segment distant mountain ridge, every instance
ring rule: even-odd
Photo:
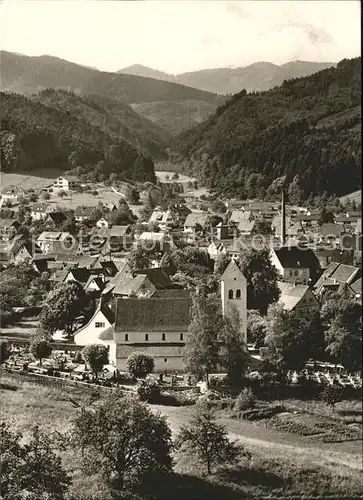
[[[324,194],[341,196],[359,189],[361,184],[361,57],[339,62],[336,68],[328,68],[309,76],[286,81],[280,86],[265,92],[248,93],[244,90],[234,95],[203,123],[183,133],[174,140],[174,149],[181,154],[176,160],[187,174],[199,177],[202,182],[225,196],[254,197],[264,198],[275,180],[283,176],[293,179],[297,191],[301,192],[301,197]]]
[[[78,95],[94,95],[132,105],[139,105],[138,113],[143,114],[143,104],[147,104],[148,114],[144,116],[154,122],[161,125],[169,132],[176,134],[184,130],[189,122],[184,115],[188,116],[191,101],[201,110],[197,117],[197,124],[209,116],[222,101],[215,94],[179,84],[147,77],[98,71],[56,57],[48,56],[32,57],[1,51],[1,89],[17,93],[28,94],[37,93],[48,88],[71,90]],[[182,111],[182,119],[174,114]]]
[[[321,70],[336,66],[336,63],[328,62],[291,61],[280,66],[269,62],[258,62],[244,67],[232,68],[219,68],[202,70],[183,73],[175,75],[166,73],[137,64],[121,69],[116,73],[123,74],[128,74],[157,79],[170,82],[177,83],[195,88],[219,94],[234,94],[244,89],[248,91],[265,91],[277,86],[281,85],[284,80],[307,76]]]

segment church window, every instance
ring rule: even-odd
[[[101,328],[105,327],[105,323],[103,322],[95,322],[95,328]]]
[[[228,294],[228,298],[231,299],[233,299],[233,290],[229,290]]]
[[[242,290],[238,289],[236,291],[236,299],[241,299],[241,291]]]
[[[182,332],[180,335],[180,340],[183,341],[184,340],[184,336]]]
[[[125,334],[125,341],[128,341],[129,339],[129,338],[128,334]]]
[[[166,340],[166,336],[164,332],[162,335],[162,340],[165,341]]]
[[[145,334],[145,341],[148,341],[149,339],[149,335],[147,334]]]

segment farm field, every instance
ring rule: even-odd
[[[203,476],[198,465],[184,455],[176,455],[175,475],[170,478],[166,487],[165,483],[156,485],[153,498],[158,499],[175,498],[187,500],[202,498],[218,499],[222,497],[234,499],[260,498],[265,496],[280,497],[293,496],[297,497],[330,496],[335,495],[340,498],[359,498],[361,491],[361,443],[329,443],[316,444],[302,437],[295,436],[271,429],[265,429],[250,422],[232,420],[224,415],[218,419],[227,427],[231,437],[239,441],[252,455],[251,463],[242,459],[237,468],[220,470],[207,478]],[[3,420],[13,421],[17,429],[25,433],[29,432],[29,422],[38,423],[44,430],[64,432],[70,429],[76,410],[69,400],[85,401],[86,397],[77,388],[71,392],[34,385],[4,376],[2,380],[1,399],[2,397],[1,416]],[[62,452],[63,464],[73,476],[72,492],[75,498],[80,499],[97,498],[97,492],[101,495],[99,478],[95,476],[85,476],[81,473],[79,452],[73,450]],[[165,415],[172,430],[174,437],[180,427],[188,422],[192,411],[192,407],[170,407],[151,405],[152,409]],[[344,403],[337,404],[337,410],[343,407]],[[93,495],[87,496],[91,491]]]
[[[41,176],[42,172],[34,172],[38,175],[22,174],[12,173],[8,173],[0,172],[0,182],[1,190],[9,186],[15,186],[20,187],[24,189],[40,189],[50,185],[56,177],[60,175],[59,171],[46,170],[44,173],[47,176]]]

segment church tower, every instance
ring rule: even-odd
[[[241,327],[240,332],[245,343],[247,343],[247,282],[245,277],[234,260],[232,259],[221,277],[221,291],[222,311],[223,317],[228,317],[231,310],[231,306],[236,308],[239,314]]]

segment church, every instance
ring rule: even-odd
[[[191,318],[192,300],[189,293],[183,290],[181,294],[167,289],[164,293],[159,293],[147,298],[117,298],[113,323],[102,321],[103,328],[99,329],[100,321],[100,311],[110,319],[113,315],[104,310],[108,307],[103,303],[89,322],[79,335],[75,334],[75,342],[81,345],[100,343],[108,346],[110,363],[121,371],[126,371],[126,360],[131,353],[137,351],[147,352],[153,357],[156,372],[184,371],[183,352]],[[246,279],[233,259],[222,274],[220,284],[220,305],[223,316],[228,317],[233,307],[237,310],[240,316],[241,336],[246,343],[247,337],[247,286]]]

